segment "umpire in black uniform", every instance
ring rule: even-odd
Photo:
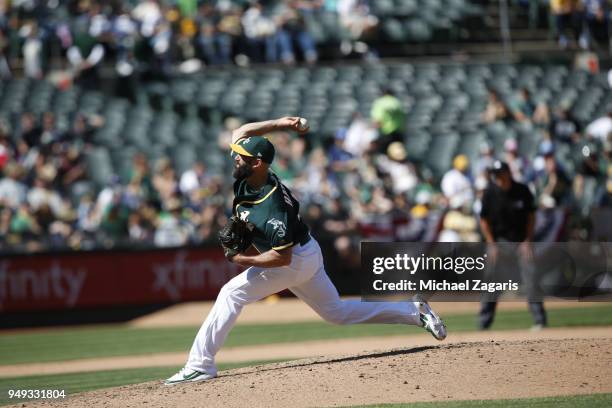
[[[536,295],[534,282],[533,251],[531,244],[534,235],[535,211],[534,197],[526,185],[514,181],[507,163],[498,160],[494,162],[490,172],[493,179],[483,194],[480,224],[482,233],[488,245],[489,253],[489,261],[498,275],[501,266],[515,265],[521,270],[522,286],[527,292],[529,309],[534,319],[534,329],[540,329],[547,325],[546,315],[543,304],[542,299]],[[498,298],[494,296],[481,303],[479,324],[481,329],[488,329],[493,321]],[[496,245],[504,242],[518,243],[518,260],[514,248],[510,245]]]

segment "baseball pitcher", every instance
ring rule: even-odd
[[[215,357],[244,306],[288,288],[327,321],[336,324],[379,323],[408,324],[423,327],[439,340],[446,338],[446,328],[441,320],[425,301],[407,302],[362,302],[358,300],[342,300],[325,271],[320,247],[299,215],[299,203],[277,176],[269,170],[275,154],[275,148],[269,140],[261,136],[269,132],[284,130],[303,132],[308,130],[304,119],[297,117],[285,117],[280,119],[247,124],[233,132],[231,148],[234,162],[234,190],[233,215],[218,236],[227,259],[247,269],[229,281],[220,291],[213,307],[200,329],[193,344],[185,367],[165,381],[166,385],[207,380],[216,377]]]

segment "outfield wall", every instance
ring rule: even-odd
[[[64,310],[85,307],[99,307],[119,305],[136,305],[170,303],[193,300],[213,300],[225,282],[240,272],[242,268],[226,261],[221,250],[217,247],[203,248],[160,249],[141,251],[104,251],[14,256],[3,257],[0,261],[0,312]]]

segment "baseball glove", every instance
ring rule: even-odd
[[[238,254],[243,252],[248,249],[252,242],[251,234],[247,226],[247,224],[235,216],[231,216],[224,228],[219,231],[218,237],[224,251],[225,257],[229,259]]]

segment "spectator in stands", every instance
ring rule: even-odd
[[[475,181],[481,178],[488,181],[489,176],[488,172],[492,165],[495,160],[494,150],[490,144],[485,142],[480,145],[479,150],[479,156],[475,161],[472,166],[472,173],[475,177]]]
[[[18,208],[19,205],[24,202],[28,187],[21,182],[21,168],[16,164],[10,163],[4,167],[4,175],[2,179],[0,179],[0,207],[5,206],[13,209]]]
[[[612,134],[612,109],[609,109],[607,115],[606,115],[595,120],[588,125],[585,130],[586,136],[594,138],[598,140],[602,143],[604,143],[610,138],[610,134]]]
[[[0,205],[0,250],[5,251],[9,251],[11,244],[11,226],[12,212],[10,208]]]
[[[323,227],[328,235],[335,237],[342,234],[348,234],[355,231],[353,230],[357,227],[355,221],[351,219],[350,214],[340,198],[336,197],[328,202],[325,208],[325,214],[323,223]]]
[[[103,210],[101,220],[99,226],[99,230],[102,234],[103,241],[107,246],[111,246],[129,236],[128,223],[129,209],[121,203],[119,194],[115,194],[110,204]]]
[[[65,146],[61,147],[61,153],[58,154],[56,165],[57,169],[56,185],[60,191],[65,192],[69,191],[70,187],[77,181],[85,179],[86,175],[86,170],[81,151],[73,145],[74,146]]]
[[[66,216],[68,209],[58,192],[50,188],[52,179],[55,177],[55,171],[46,166],[44,174],[41,177],[34,180],[33,187],[28,191],[26,199],[31,209],[35,211],[43,207],[49,208],[54,216],[60,218]]]
[[[130,16],[128,8],[124,5],[120,5],[117,13],[113,15],[109,24],[109,30],[112,36],[113,46],[115,49],[118,61],[123,61],[130,62],[131,58],[130,58],[136,44],[137,38],[138,27],[135,20]]]
[[[453,159],[453,168],[444,175],[441,182],[441,189],[448,203],[451,208],[459,208],[471,205],[474,199],[474,193],[471,179],[469,178],[467,173],[469,168],[469,159],[464,155],[460,154]]]
[[[573,181],[573,193],[582,213],[586,216],[590,211],[591,207],[596,204],[598,191],[598,186],[605,185],[607,168],[601,158],[594,143],[587,143],[582,146],[580,154],[580,158],[576,168],[576,174]]]
[[[504,146],[504,160],[508,165],[512,174],[512,178],[516,181],[521,183],[525,182],[525,174],[527,170],[527,164],[524,158],[520,156],[518,149],[518,144],[517,139],[511,138],[505,141]]]
[[[147,41],[152,52],[149,63],[152,68],[152,72],[154,76],[162,78],[168,78],[172,71],[173,43],[173,34],[170,23],[163,19],[160,23],[155,26],[153,34]]]
[[[509,110],[497,91],[490,89],[488,93],[488,99],[487,104],[485,110],[482,115],[482,120],[486,123],[492,123],[498,121],[503,121],[509,118]]]
[[[570,144],[576,143],[580,137],[580,125],[571,115],[570,111],[566,107],[561,107],[556,110],[551,123],[550,130],[553,140]]]
[[[195,40],[197,50],[202,58],[207,64],[212,65],[227,64],[231,63],[232,51],[232,36],[221,23],[223,21],[221,17],[210,4],[204,4],[200,7],[198,16],[199,32]]]
[[[172,200],[168,206],[167,211],[160,213],[157,229],[156,228],[154,239],[155,245],[161,247],[171,247],[184,245],[188,242],[191,231],[187,223],[182,220],[180,212],[180,205],[178,201]]]
[[[79,204],[76,210],[76,227],[82,231],[93,235],[98,227],[98,217],[96,213],[95,215],[96,208],[95,204],[91,195],[85,194],[79,199]]]
[[[294,1],[289,3],[285,3],[279,15],[279,42],[281,42],[281,50],[285,50],[288,52],[284,57],[281,53],[281,60],[286,63],[291,63],[295,61],[295,57],[293,49],[293,44],[297,45],[299,51],[304,61],[310,64],[316,63],[318,56],[312,35],[308,32],[303,15],[304,11],[308,13],[312,12],[313,7],[316,7],[315,2]]]
[[[368,50],[368,46],[362,41],[368,39],[373,33],[379,22],[377,17],[371,13],[367,2],[363,0],[337,0],[336,4],[340,24],[349,32],[354,43],[344,42],[341,47],[341,51],[346,55],[350,54],[354,50],[364,55]]]
[[[549,119],[549,114],[547,105],[544,103],[535,103],[528,88],[522,88],[517,96],[512,103],[510,109],[515,120],[519,122],[527,122],[544,125],[548,125]]]
[[[241,20],[243,32],[245,36],[247,51],[247,55],[252,61],[259,62],[277,62],[278,58],[278,42],[277,27],[275,21],[269,16],[260,2],[256,1],[249,6],[242,16]],[[291,52],[283,48],[280,55],[287,55]]]
[[[608,26],[610,22],[609,19],[609,1],[606,5],[606,0],[582,0],[582,6],[584,10],[583,15],[583,32],[581,36],[581,45],[585,48],[589,48],[593,40],[603,45],[608,45],[610,40],[609,37]]]
[[[158,0],[146,0],[138,3],[132,10],[132,17],[139,23],[142,36],[146,38],[151,37],[154,33],[155,27],[163,18],[162,11]]]
[[[180,179],[179,186],[180,192],[186,196],[196,190],[206,188],[210,181],[210,177],[207,173],[206,165],[200,161],[198,161],[193,164],[192,168],[184,172]]]
[[[42,232],[41,229],[32,213],[30,208],[27,203],[24,203],[19,206],[11,218],[10,229],[11,233],[15,234],[16,241],[15,244],[27,244],[33,240],[39,239]],[[40,248],[38,245],[35,250]]]
[[[17,133],[18,137],[24,141],[27,144],[28,148],[36,147],[40,145],[41,129],[37,124],[34,115],[30,112],[24,112],[21,116],[19,132]]]
[[[379,135],[375,143],[379,152],[384,153],[392,142],[398,141],[403,142],[406,119],[406,113],[402,102],[395,96],[394,92],[391,88],[387,88],[383,91],[383,95],[375,100],[372,105],[370,116],[373,124],[378,129]]]
[[[77,114],[74,119],[71,125],[71,128],[66,131],[62,137],[62,141],[72,143],[78,143],[82,142],[87,143],[91,142],[91,139],[93,135],[93,128],[88,126],[88,122],[86,117],[82,114]]]
[[[314,148],[310,155],[308,162],[304,171],[295,181],[295,186],[305,200],[320,203],[324,203],[333,198],[338,196],[340,190],[335,179],[333,178],[328,169],[328,160],[323,148]]]
[[[24,37],[23,48],[24,74],[25,72],[26,77],[34,79],[41,79],[43,76],[43,63],[42,59],[43,49],[43,43],[40,37],[37,24],[32,22],[23,26],[20,31],[20,35]]]
[[[144,196],[149,199],[153,198],[154,194],[153,179],[150,171],[148,159],[144,154],[139,152],[134,155],[132,159],[132,165],[123,178],[127,180],[131,183],[133,182],[139,184],[143,190]]]
[[[211,194],[211,199],[208,201],[208,205],[203,208],[195,233],[196,239],[200,242],[216,242],[217,240],[216,232],[220,230],[225,225],[227,218],[224,208],[223,198],[218,194]]]
[[[395,195],[399,195],[404,194],[414,189],[417,184],[418,180],[414,166],[407,161],[407,154],[404,145],[400,142],[392,142],[387,149],[387,155],[379,155],[378,159],[376,163],[378,168],[384,173],[389,174],[392,182],[392,190]]]
[[[555,158],[554,152],[546,152],[543,157],[544,159],[544,172],[538,181],[538,194],[546,200],[554,199],[555,206],[563,206],[571,204],[572,195],[571,180],[565,171]]]
[[[346,136],[346,129],[339,129],[336,133],[332,144],[328,149],[327,153],[330,163],[331,169],[336,172],[343,172],[350,171],[356,168],[356,159],[348,152],[344,148],[344,143]]]
[[[348,152],[357,157],[361,157],[366,152],[370,150],[374,141],[375,141],[378,133],[371,123],[364,118],[357,112],[353,117],[353,118],[346,131],[343,147]]]
[[[71,65],[71,69],[77,83],[82,87],[86,89],[96,90],[99,89],[99,66],[105,55],[105,50],[101,43],[88,32],[82,28],[74,34],[74,44],[68,49],[67,54],[68,59]]]
[[[156,163],[156,170],[152,180],[153,185],[157,194],[159,197],[162,204],[169,204],[170,201],[175,195],[178,190],[178,184],[176,178],[175,171],[169,159],[163,158]]]
[[[480,238],[478,234],[477,224],[476,220],[469,207],[465,207],[452,209],[445,214],[443,219],[442,230],[438,239],[439,242],[479,242]]]
[[[539,10],[541,2],[532,0],[518,0],[519,5],[524,11],[527,15],[527,18],[529,22],[529,29],[536,29],[538,24],[539,18]]]
[[[12,76],[11,68],[9,63],[8,56],[10,46],[9,41],[7,37],[2,28],[0,28],[0,79],[5,80],[10,79]]]
[[[434,196],[430,190],[426,189],[420,189],[417,193],[415,199],[415,204],[410,211],[410,222],[407,228],[403,232],[404,239],[407,241],[419,241],[423,240],[430,224],[428,220],[434,206]]]
[[[580,25],[579,4],[579,0],[550,0],[551,11],[554,17],[559,45],[561,48],[566,49],[569,45],[569,41],[567,33],[568,30],[572,31],[576,40],[578,40],[580,35]]]
[[[511,105],[511,109],[515,119],[520,122],[528,120],[531,120],[535,112],[536,107],[531,98],[530,91],[526,88],[522,88],[519,93],[518,97],[514,99]]]
[[[481,231],[488,245],[489,279],[502,277],[506,270],[516,270],[514,265],[518,263],[521,274],[521,280],[522,288],[526,290],[530,312],[533,316],[535,329],[540,329],[548,325],[541,294],[536,291],[536,286],[533,281],[535,272],[532,262],[533,256],[533,250],[531,244],[534,235],[535,217],[535,208],[534,198],[527,186],[513,180],[509,166],[504,162],[496,161],[491,170],[494,177],[484,193],[480,218]],[[479,325],[482,330],[489,329],[493,322],[497,301],[497,294],[486,297],[481,304]],[[516,249],[511,245],[506,244],[500,247],[497,243],[520,243]],[[519,259],[517,263],[517,248]]]

